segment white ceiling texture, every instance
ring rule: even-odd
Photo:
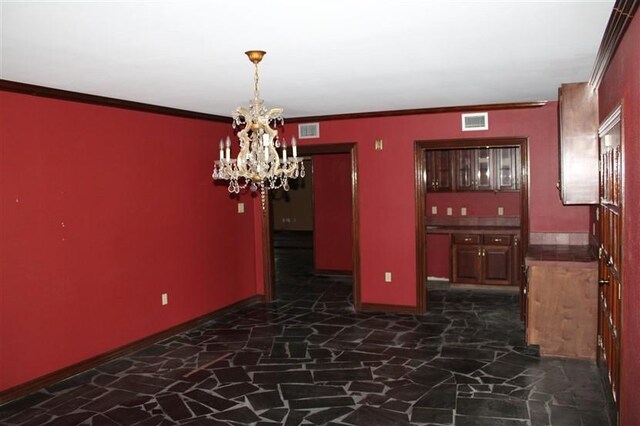
[[[252,49],[268,51],[260,67],[260,92],[268,107],[284,107],[286,117],[291,117],[555,99],[561,82],[587,81],[614,1],[529,2],[519,1],[334,0],[310,1],[297,0],[169,1],[4,1],[0,2],[1,35],[0,78],[25,83],[193,111],[229,116],[235,107],[247,104],[253,89],[253,67],[243,52]]]

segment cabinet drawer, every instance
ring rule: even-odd
[[[511,245],[511,235],[492,235],[488,234],[490,235],[484,235],[483,238],[483,244],[490,245]]]
[[[480,244],[481,242],[481,235],[479,234],[453,234],[453,242],[457,244]]]

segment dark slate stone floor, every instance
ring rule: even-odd
[[[459,290],[430,290],[428,297],[428,314],[421,316],[353,312],[350,279],[313,276],[310,271],[311,250],[302,248],[277,249],[278,301],[237,310],[204,325],[0,407],[0,423],[8,425],[270,425],[326,424],[335,425],[401,425],[406,424],[479,426],[562,425],[609,426],[605,397],[594,363],[540,358],[535,348],[525,347],[522,324],[518,318],[517,294],[495,291]]]

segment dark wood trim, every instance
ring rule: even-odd
[[[322,269],[314,269],[314,274],[323,275],[334,275],[347,276],[351,276],[353,271],[349,270],[342,270]]]
[[[588,83],[596,89],[598,88],[623,36],[639,6],[640,0],[616,0],[614,5],[601,42],[590,78]]]
[[[420,140],[414,142],[415,184],[416,218],[416,263],[417,267],[416,286],[417,304],[416,309],[418,313],[425,312],[421,309],[426,309],[426,293],[427,289],[426,280],[426,231],[425,214],[426,192],[426,174],[425,151],[436,149],[462,149],[469,148],[515,146],[520,147],[521,159],[521,204],[520,225],[521,237],[520,241],[519,264],[523,266],[529,241],[529,164],[528,137],[503,137],[501,138],[453,139],[437,140]],[[522,294],[525,282],[521,277],[520,283],[521,305],[521,318],[524,319],[524,301]]]
[[[426,226],[425,209],[427,185],[426,180],[426,172],[425,149],[420,143],[416,142],[414,146],[415,193],[416,213],[416,285],[416,314],[424,314],[427,308],[426,297],[427,286],[426,265]]]
[[[357,148],[357,143],[333,143],[335,144],[307,145],[298,146],[298,154],[305,157],[315,155],[326,154],[349,153],[351,159],[352,197],[352,237],[353,243],[352,247],[353,267],[352,275],[353,279],[354,308],[360,311],[361,299],[360,272],[360,255],[358,189]],[[275,261],[271,244],[272,222],[268,214],[263,219],[262,223],[263,245],[263,256],[265,283],[265,301],[271,301],[277,298],[275,284]]]
[[[117,108],[187,118],[226,123],[230,125],[232,121],[231,117],[222,116],[191,111],[155,105],[125,100],[64,90],[0,79],[0,90],[10,92],[55,99]]]
[[[263,188],[266,202],[262,211],[262,244],[263,252],[264,296],[266,302],[272,302],[275,297],[275,263],[273,253],[273,244],[271,232],[273,217],[273,213],[271,207],[271,198],[267,188]]]
[[[234,310],[249,306],[263,301],[263,297],[258,294],[225,307],[193,319],[165,330],[88,359],[35,379],[0,392],[0,405],[21,397],[60,381],[98,366],[112,360],[135,352],[160,341],[198,326],[217,317],[224,315]]]
[[[287,123],[294,123],[323,121],[353,119],[383,117],[444,113],[457,112],[468,112],[512,109],[535,108],[545,106],[548,101],[536,101],[532,102],[508,103],[459,106],[439,107],[412,109],[381,111],[352,113],[299,117],[295,117],[287,118]]]
[[[417,314],[417,308],[413,306],[401,305],[382,304],[372,303],[361,303],[359,311],[370,312],[378,312],[396,314]]]
[[[519,271],[513,271],[520,274],[520,318],[525,324],[525,331],[527,326],[527,299],[528,289],[526,288],[527,280],[525,265],[525,259],[527,254],[529,242],[529,228],[530,224],[529,211],[529,193],[530,189],[529,164],[529,143],[528,138],[525,138],[520,146],[521,162],[521,207],[520,224],[521,230],[520,234],[519,261]]]

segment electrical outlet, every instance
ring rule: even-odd
[[[502,207],[498,207],[498,216],[503,216],[504,214],[504,208]]]
[[[385,272],[385,282],[389,283],[392,282],[392,277],[391,272]]]
[[[163,306],[168,304],[168,294],[166,293],[162,293],[161,297],[161,301]]]
[[[447,216],[452,216],[453,212],[452,208],[451,207],[447,207]]]
[[[431,213],[434,215],[438,214],[437,213],[437,206],[432,206],[431,209]]]
[[[462,207],[461,210],[461,216],[465,216],[467,215],[467,211],[466,207]]]
[[[238,203],[238,213],[240,213],[240,214],[245,212],[245,208],[244,203]]]

